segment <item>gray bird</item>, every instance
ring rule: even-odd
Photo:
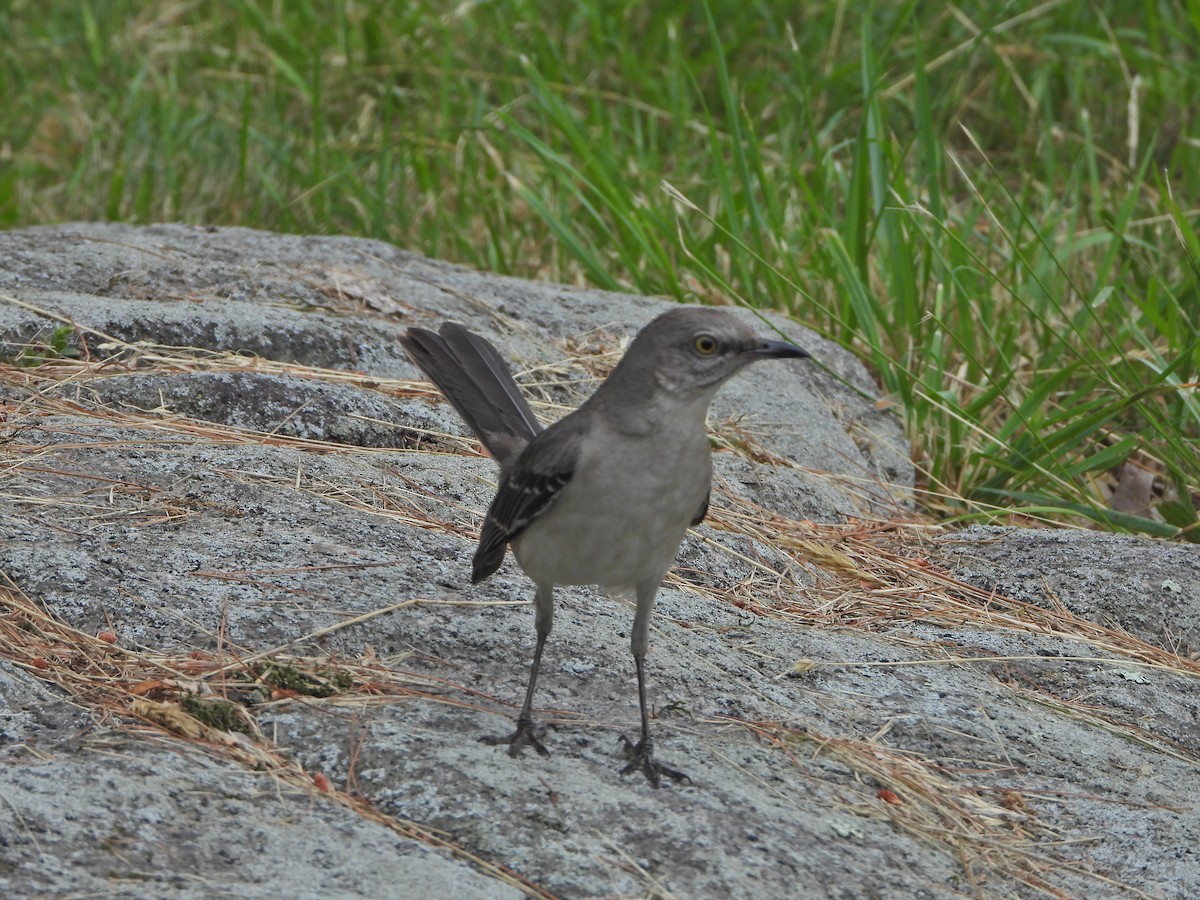
[[[437,332],[411,327],[401,341],[406,351],[448,399],[500,466],[500,486],[487,514],[473,560],[472,583],[478,583],[498,570],[510,545],[521,568],[534,581],[537,641],[524,702],[513,735],[485,741],[506,744],[514,757],[527,745],[546,757],[532,715],[532,704],[544,646],[553,624],[553,592],[555,585],[592,585],[636,595],[636,612],[631,637],[641,716],[641,738],[636,744],[621,736],[629,759],[622,775],[640,769],[656,788],[663,774],[677,781],[689,780],[685,774],[655,759],[649,727],[644,672],[649,622],[659,587],[673,562],[687,529],[700,523],[707,512],[713,470],[705,416],[719,387],[750,363],[765,359],[810,357],[806,351],[790,343],[761,339],[735,315],[712,308],[680,307],[658,316],[638,334],[610,376],[580,408],[543,431],[494,345],[460,325],[447,323]]]

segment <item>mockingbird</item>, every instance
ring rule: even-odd
[[[411,327],[401,341],[408,354],[439,388],[501,467],[499,489],[487,513],[473,560],[472,583],[478,583],[498,570],[510,545],[521,568],[534,581],[537,641],[524,702],[513,735],[485,741],[508,744],[510,756],[531,745],[542,756],[550,755],[537,736],[531,710],[543,649],[553,623],[553,592],[555,585],[593,585],[636,594],[636,611],[631,637],[641,716],[641,738],[636,744],[621,736],[630,761],[621,774],[641,769],[656,788],[664,775],[678,781],[688,776],[654,759],[646,701],[644,659],[648,646],[648,625],[658,591],[688,528],[702,522],[708,507],[712,466],[706,423],[707,408],[719,387],[748,364],[765,359],[810,357],[805,350],[786,342],[760,339],[736,316],[712,308],[677,308],[659,316],[639,333],[611,375],[580,408],[543,431],[495,346],[460,325],[447,323],[437,332]]]

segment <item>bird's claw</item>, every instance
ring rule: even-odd
[[[550,752],[541,742],[535,733],[539,728],[531,718],[522,717],[517,720],[517,730],[509,736],[489,736],[480,738],[480,742],[494,746],[508,744],[508,752],[511,757],[516,757],[525,747],[529,746],[535,749],[539,755],[546,757],[550,756]]]
[[[693,783],[690,777],[681,771],[658,761],[653,754],[653,745],[648,737],[636,743],[621,734],[620,740],[624,747],[626,756],[630,761],[621,771],[622,777],[640,769],[655,789],[661,788],[661,777],[664,775],[677,782]]]

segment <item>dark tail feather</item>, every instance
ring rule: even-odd
[[[411,358],[440,390],[503,469],[507,469],[527,443],[541,431],[541,427],[515,382],[507,365],[494,346],[483,338],[454,323],[446,323],[438,334],[422,328],[410,328],[399,340]]]

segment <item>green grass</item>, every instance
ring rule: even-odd
[[[1200,7],[1196,0],[878,5],[864,18],[852,4],[709,2],[394,3],[384,2],[9,2],[0,11],[0,226],[76,219],[180,220],[301,232],[367,235],[484,269],[701,300],[780,308],[861,355],[906,420],[930,507],[942,515],[1087,521],[1115,529],[1197,537],[1195,497],[1200,487],[1200,292],[1198,288],[1200,168]],[[1126,459],[1157,476],[1152,515],[1111,510],[1108,495]]]

